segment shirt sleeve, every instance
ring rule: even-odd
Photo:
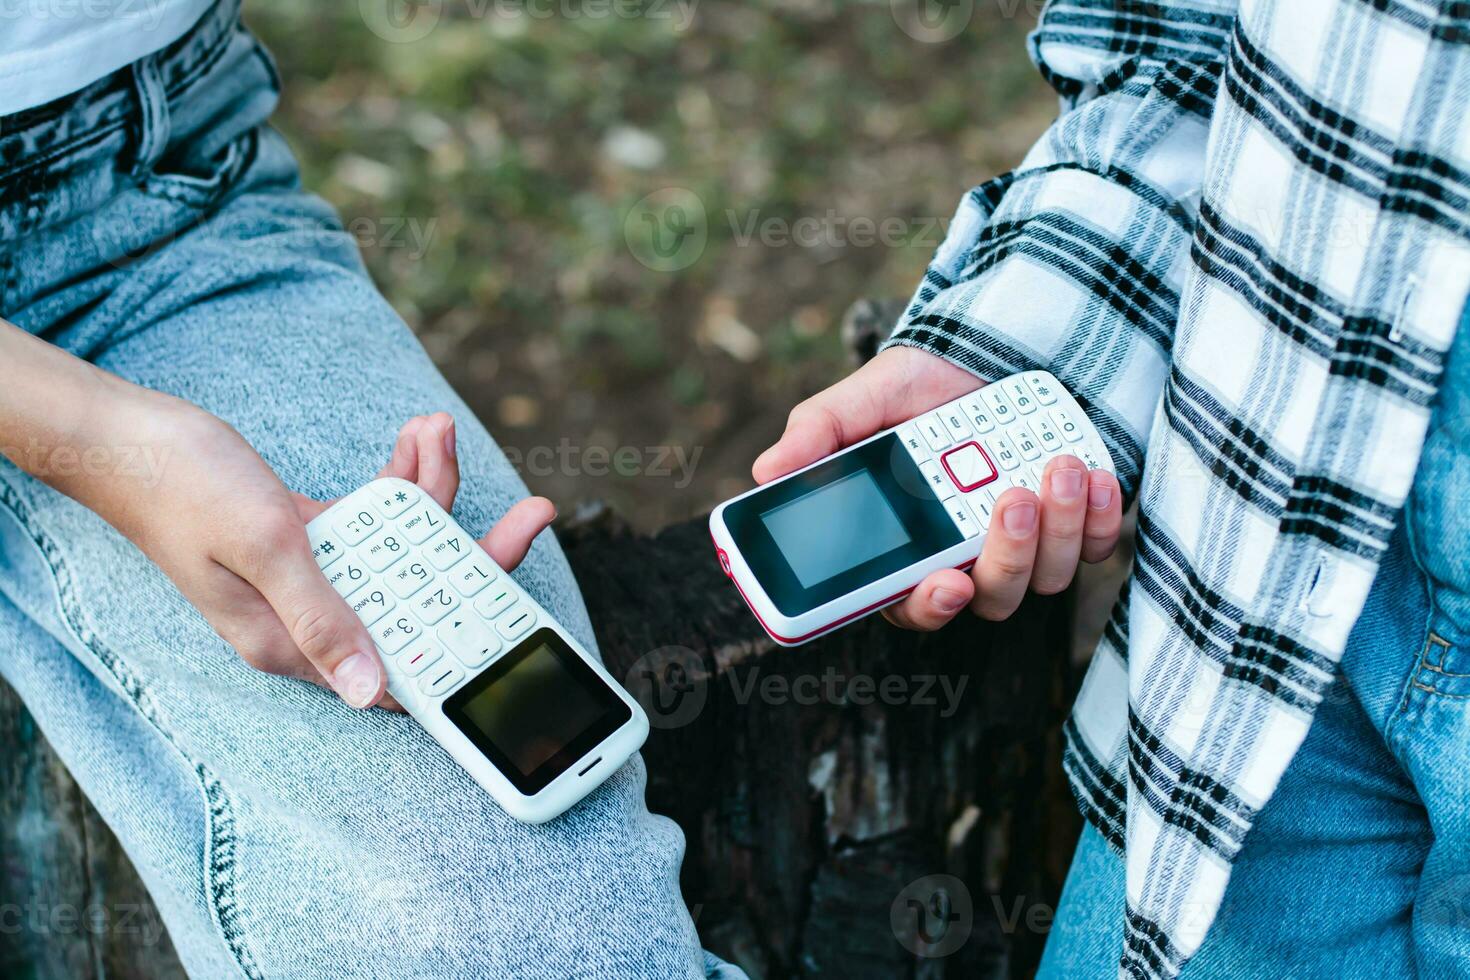
[[[1049,369],[1074,393],[1108,444],[1127,500],[1136,494],[1143,466],[1143,449],[1166,378],[1204,170],[1209,123],[1235,15],[1236,0],[1139,3],[1134,0],[1049,0],[1029,43],[1032,60],[1061,97],[1062,114],[1016,169],[971,190],[960,206],[911,303],[886,345],[918,346],[991,380],[1029,369]]]

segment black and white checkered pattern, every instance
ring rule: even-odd
[[[1237,851],[1303,738],[1361,610],[1416,468],[1443,362],[1470,290],[1470,4],[1462,0],[1050,0],[1032,40],[1033,58],[1063,99],[1063,115],[1016,170],[978,188],[967,198],[890,343],[923,347],[989,378],[1046,367],[1074,391],[1109,444],[1127,495],[1139,495],[1138,557],[1068,723],[1066,768],[1084,814],[1127,858],[1127,911],[1121,977],[1174,977],[1198,947],[1219,907]]]

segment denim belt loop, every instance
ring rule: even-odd
[[[170,140],[171,130],[167,93],[158,65],[159,55],[155,53],[139,60],[131,66],[134,88],[138,100],[137,142],[131,176],[140,180],[150,175],[154,167],[162,157]]]

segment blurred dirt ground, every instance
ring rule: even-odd
[[[1028,61],[1024,44],[1036,4],[1020,0],[838,2],[834,0],[436,0],[309,4],[286,0],[247,0],[246,20],[277,56],[286,85],[276,121],[303,161],[306,182],[338,207],[386,294],[519,467],[530,486],[569,512],[580,502],[601,499],[644,530],[695,515],[749,484],[749,463],[780,431],[789,407],[848,371],[837,331],[842,313],[857,297],[908,297],[965,191],[1015,163],[1055,114],[1055,101]],[[925,24],[914,17],[937,12],[969,21],[953,21]]]

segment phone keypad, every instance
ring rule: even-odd
[[[373,485],[343,501],[307,529],[311,547],[324,576],[364,623],[381,654],[395,694],[433,700],[445,697],[510,649],[539,623],[538,610],[477,544],[419,490],[397,480]]]
[[[1071,400],[1063,397],[1058,381],[1046,372],[1027,372],[996,382],[918,418],[897,430],[901,441],[922,472],[925,481],[948,510],[958,530],[969,538],[988,528],[998,496],[1012,485],[1038,492],[1045,466],[1054,455],[1075,454],[1091,470],[1104,465],[1086,437],[1091,428]]]

